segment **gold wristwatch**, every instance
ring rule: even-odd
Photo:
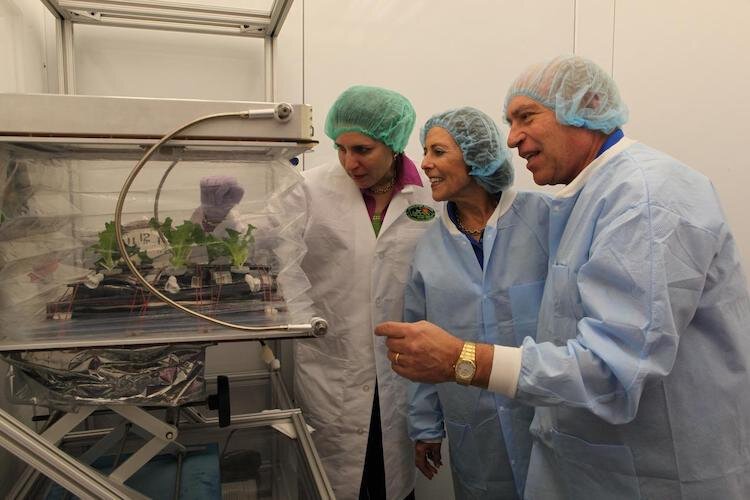
[[[459,357],[454,366],[455,378],[456,382],[462,385],[470,385],[476,373],[476,344],[472,342],[465,342]]]

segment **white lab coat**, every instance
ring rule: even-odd
[[[361,193],[338,163],[306,171],[304,187],[296,191],[293,202],[306,207],[307,222],[304,239],[308,250],[301,264],[312,286],[311,293],[316,312],[329,321],[329,331],[323,338],[295,341],[295,396],[308,423],[316,429],[313,438],[337,498],[346,500],[358,497],[365,457],[374,392],[377,378],[382,428],[387,498],[401,500],[413,489],[415,478],[413,446],[408,437],[406,422],[408,382],[391,371],[384,339],[373,335],[375,325],[386,320],[402,320],[404,289],[413,252],[418,239],[440,215],[441,205],[432,200],[429,182],[421,172],[423,187],[408,185],[391,200],[377,239],[374,233]],[[435,210],[435,217],[428,221],[412,220],[405,212],[411,205],[425,205]]]

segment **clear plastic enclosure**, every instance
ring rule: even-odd
[[[118,246],[113,215],[121,189],[139,159],[156,138],[126,138],[133,125],[122,117],[129,125],[120,136],[90,138],[78,130],[75,137],[6,137],[14,132],[0,132],[0,332],[3,339],[24,343],[23,348],[98,346],[98,340],[131,344],[162,341],[210,340],[213,333],[227,329],[173,308],[143,287],[129,269]],[[232,324],[264,328],[310,323],[312,314],[306,292],[310,285],[297,264],[305,251],[301,236],[302,214],[287,211],[282,198],[302,180],[292,165],[296,155],[315,144],[293,139],[255,137],[237,117],[238,137],[211,136],[190,138],[189,133],[163,145],[136,176],[124,200],[121,227],[128,255],[141,275],[162,294],[186,308]],[[126,112],[128,99],[115,100]],[[283,130],[257,133],[283,135]],[[232,131],[231,120],[222,126]]]
[[[300,179],[286,160],[243,161],[239,158],[187,159],[177,151],[148,163],[132,187],[124,206],[123,222],[124,238],[141,273],[157,288],[166,292],[169,297],[198,311],[233,323],[261,326],[308,321],[303,305],[293,303],[306,288],[305,280],[288,280],[282,293],[283,274],[302,251],[295,237],[295,219],[301,215],[284,213],[282,205],[273,203],[275,196],[293,187]],[[4,219],[0,228],[0,318],[4,335],[32,340],[68,335],[80,337],[105,334],[134,335],[152,330],[174,334],[212,326],[152,298],[139,286],[126,266],[115,243],[113,212],[122,182],[133,166],[133,161],[104,156],[75,157],[59,152],[41,154],[5,147],[0,165],[6,186],[2,207]],[[221,176],[245,190],[241,198],[212,229],[201,207],[201,181]],[[162,181],[157,207],[154,211],[157,191]]]

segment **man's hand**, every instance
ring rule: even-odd
[[[425,321],[414,323],[387,322],[378,325],[375,330],[376,335],[388,337],[385,343],[389,350],[388,356],[396,373],[413,381],[429,383],[437,383],[455,380],[453,366],[460,354],[464,342],[435,325]]]
[[[442,465],[441,452],[441,442],[433,443],[428,443],[421,441],[415,441],[415,466],[422,472],[424,476],[430,479],[438,472],[438,468]]]

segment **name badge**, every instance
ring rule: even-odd
[[[434,219],[435,215],[436,215],[435,210],[428,206],[421,204],[415,204],[408,207],[405,211],[406,215],[411,219],[417,221],[428,221]]]

